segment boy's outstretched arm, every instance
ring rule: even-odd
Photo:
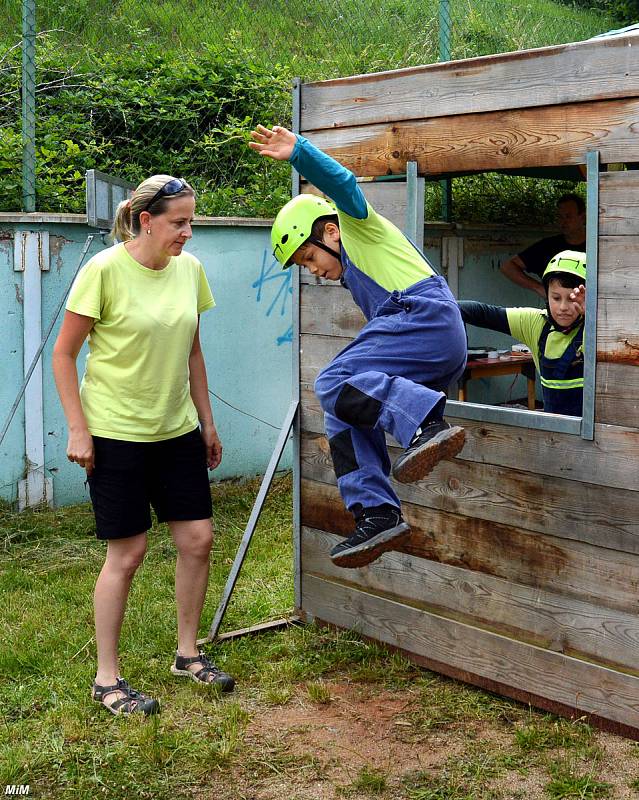
[[[298,172],[332,200],[341,211],[356,219],[365,220],[368,215],[368,207],[364,196],[352,172],[313,145],[304,137],[279,126],[270,129],[258,124],[256,129],[251,132],[252,141],[248,145],[264,156],[280,160],[289,160],[291,164]]]
[[[465,323],[507,334],[512,336],[509,324],[506,309],[502,307],[473,301],[461,301],[458,303],[461,313],[462,319]]]

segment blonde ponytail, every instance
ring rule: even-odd
[[[132,228],[131,199],[127,199],[119,203],[115,213],[114,224],[110,234],[112,239],[116,239],[122,242],[130,241],[135,237]]]

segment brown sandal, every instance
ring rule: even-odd
[[[129,715],[135,713],[141,713],[145,715],[150,715],[158,713],[160,709],[158,701],[130,687],[124,679],[118,678],[117,683],[109,686],[104,686],[94,683],[92,690],[92,699],[100,703],[109,711],[115,715]],[[124,696],[119,697],[111,703],[104,701],[107,696],[121,691]]]
[[[175,661],[171,668],[171,674],[188,677],[197,683],[209,685],[215,688],[221,692],[230,692],[234,690],[235,682],[232,676],[222,671],[208,659],[204,653],[200,651],[199,655],[192,657],[185,657],[176,653]],[[203,664],[201,668],[197,670],[191,670],[187,667],[197,663]]]

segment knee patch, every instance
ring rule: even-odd
[[[382,402],[371,397],[350,384],[346,383],[341,390],[335,404],[335,415],[341,420],[353,426],[363,428],[373,428],[377,423],[382,406]]]
[[[359,467],[356,458],[352,440],[352,435],[351,431],[347,429],[329,439],[329,443],[335,474],[338,479],[351,472],[356,471]]]

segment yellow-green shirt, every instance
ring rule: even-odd
[[[543,328],[548,319],[546,311],[541,309],[531,308],[520,308],[516,307],[506,309],[509,328],[512,336],[525,344],[531,351],[537,370],[541,375],[539,342]],[[548,335],[544,355],[550,359],[560,358],[579,331],[581,326],[577,326],[573,330],[566,334],[554,329]]]
[[[215,305],[203,267],[195,257],[185,252],[171,259],[163,270],[145,268],[130,255],[123,244],[118,244],[92,257],[77,275],[66,306],[67,310],[96,319],[88,339],[89,351],[80,390],[81,401],[90,433],[101,437],[131,441],[158,441],[177,437],[194,429],[198,424],[197,413],[190,395],[188,362],[199,314]]]
[[[363,272],[388,291],[403,290],[426,278],[433,276],[435,272],[401,231],[389,220],[379,214],[367,203],[367,216],[363,219],[356,218],[338,210],[341,241],[349,257],[359,270]]]

